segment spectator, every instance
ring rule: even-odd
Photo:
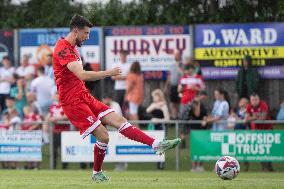
[[[45,115],[47,114],[50,106],[52,102],[52,98],[51,93],[52,90],[54,85],[54,81],[44,74],[44,69],[43,67],[39,67],[37,71],[38,77],[33,80],[32,79],[31,87],[31,91],[35,94],[37,102],[38,102],[43,113]]]
[[[251,123],[252,121],[259,120],[268,120],[270,119],[269,112],[269,108],[267,104],[263,101],[262,101],[257,93],[252,93],[250,96],[250,103],[247,107],[246,111],[246,115],[245,118],[246,122],[250,123],[252,131],[253,130],[272,130],[272,124],[257,124]],[[261,162],[263,172],[264,171],[272,172],[273,171],[272,164],[271,162]]]
[[[53,140],[54,146],[53,151],[54,157],[53,162],[55,169],[57,164],[58,150],[60,149],[61,145],[61,132],[70,130],[70,126],[69,124],[61,123],[57,123],[60,121],[68,121],[67,117],[64,113],[62,107],[59,103],[58,100],[59,100],[57,92],[54,87],[52,91],[53,97],[53,102],[49,109],[49,112],[46,117],[46,121],[51,123],[54,124],[52,130],[53,128]],[[68,165],[68,163],[62,163],[62,167],[63,169],[67,169]],[[47,125],[45,125],[44,128],[45,130],[47,127]]]
[[[236,79],[236,87],[235,87],[238,94],[239,98],[243,98],[243,97],[248,99],[253,92],[257,92],[258,87],[259,83],[259,75],[256,69],[252,67],[251,62],[252,62],[251,58],[252,57],[248,55],[244,57],[244,58],[242,66],[238,72],[238,75]]]
[[[44,75],[48,76],[48,77],[54,81],[55,80],[54,75],[54,73],[52,63],[52,53],[51,53],[47,55],[46,62],[44,66]]]
[[[36,114],[41,116],[42,119],[45,115],[42,112],[41,108],[39,104],[36,100],[36,99],[35,95],[31,92],[27,92],[26,95],[27,101],[27,105],[31,107],[33,112]]]
[[[246,111],[248,104],[248,99],[244,98],[241,98],[239,101],[237,110],[236,111],[237,120],[240,121],[244,121],[245,119]],[[247,128],[247,124],[239,123],[237,123],[234,128],[236,130],[246,130]]]
[[[13,74],[11,88],[10,92],[10,96],[14,97],[15,99],[15,105],[16,109],[19,114],[20,117],[23,118],[23,108],[26,104],[26,99],[25,86],[24,79],[20,77],[16,74]]]
[[[33,122],[37,122],[41,121],[41,119],[39,115],[34,113],[32,110],[33,109],[29,106],[25,106],[23,109],[24,115],[24,124],[23,124],[21,129],[25,131],[39,130],[40,128],[40,124],[38,123],[31,123]],[[38,162],[28,162],[26,166],[25,165],[25,169],[39,169],[40,163]]]
[[[204,81],[202,80],[201,76],[194,74],[194,67],[190,64],[186,64],[184,67],[184,74],[181,78],[179,83],[178,90],[181,94],[181,100],[180,119],[181,117],[181,116],[185,110],[186,105],[192,101],[197,93],[201,90],[203,90],[205,87]]]
[[[200,65],[193,57],[187,57],[185,63],[186,64],[191,64],[195,69],[194,70],[194,74],[196,74],[202,76],[202,73]]]
[[[207,98],[208,96],[206,92],[207,91],[199,91],[194,98],[195,104],[189,103],[184,107],[184,110],[181,115],[181,120],[206,120],[205,117],[207,114],[207,111],[203,103]],[[201,127],[205,129],[206,127],[206,122],[204,122],[203,125],[199,124],[184,124],[182,125],[181,136],[182,141],[181,145],[181,149],[187,148],[186,147],[186,139],[188,135],[191,128],[193,129],[197,128],[200,129]],[[193,107],[201,108],[199,109],[203,111],[198,114],[203,118],[201,119],[194,118],[199,115],[197,114],[193,114]],[[197,106],[195,106],[198,101],[199,105]],[[205,112],[206,114],[205,116],[203,116]]]
[[[130,65],[127,61],[127,58],[128,52],[124,50],[121,50],[120,53],[120,62],[114,65],[120,67],[122,72],[120,76],[113,76],[112,79],[115,80],[115,86],[114,84],[115,94],[115,101],[118,102],[121,107],[123,107],[124,103],[124,101],[126,90],[126,78],[130,68],[131,64]]]
[[[227,120],[229,116],[229,112],[230,106],[228,93],[224,90],[220,88],[214,91],[215,100],[214,104],[213,109],[210,116],[209,115],[205,122],[212,123],[213,123],[212,131],[223,131],[227,129],[227,123],[218,123],[218,121],[223,120]]]
[[[177,52],[175,55],[175,63],[171,64],[170,68],[169,69],[169,75],[168,75],[164,90],[164,92],[169,91],[170,103],[170,108],[171,118],[173,119],[177,119],[178,115],[178,111],[180,100],[180,98],[178,94],[178,83],[180,78],[182,74],[182,56],[180,52]]]
[[[4,123],[3,128],[6,130],[16,130],[20,129],[20,126],[21,120],[15,107],[15,100],[14,98],[9,96],[5,99],[6,107],[7,107],[3,112],[3,119]],[[18,165],[17,162],[2,162],[2,167],[5,169],[16,169]]]
[[[12,76],[15,71],[15,68],[11,66],[11,65],[10,61],[9,56],[4,56],[2,60],[3,67],[0,67],[0,74],[1,72],[0,79],[0,113],[6,108],[5,105],[5,99],[9,96],[10,92],[11,84],[12,80]]]
[[[159,89],[157,89],[152,92],[152,97],[153,101],[150,105],[146,110],[146,112],[150,114],[152,118],[151,120],[155,123],[154,126],[155,130],[165,130],[165,124],[161,123],[156,123],[154,122],[161,121],[168,121],[170,118],[169,112],[165,98],[163,92]],[[158,162],[157,164],[157,168],[161,170],[163,170],[165,167],[165,163],[163,162]]]
[[[126,99],[129,104],[129,119],[132,120],[138,120],[138,110],[139,104],[140,106],[143,101],[144,89],[144,82],[143,75],[141,72],[140,62],[135,62],[131,65],[130,70],[130,71],[127,76],[126,81]]]
[[[21,62],[21,66],[18,67],[16,71],[16,72],[19,76],[20,77],[24,79],[26,84],[26,90],[29,90],[30,84],[32,80],[33,79],[35,74],[35,70],[34,66],[29,64],[29,57],[28,55],[24,55],[22,60]]]
[[[99,99],[101,99],[101,89],[100,82],[102,81],[98,80],[95,80],[97,81],[85,81],[85,87],[89,90],[92,95]],[[83,64],[83,69],[86,71],[93,71],[93,70],[90,63],[86,63],[83,61],[83,57],[81,57]]]
[[[282,101],[279,112],[278,112],[277,116],[277,120],[284,120],[284,101]]]

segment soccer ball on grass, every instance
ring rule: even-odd
[[[234,158],[230,156],[223,156],[216,162],[215,167],[215,171],[218,176],[224,180],[231,180],[233,179],[239,174],[240,170],[240,166],[238,161]]]

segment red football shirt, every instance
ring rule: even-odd
[[[260,102],[259,106],[255,107],[253,107],[250,103],[247,107],[247,108],[246,112],[251,116],[255,115],[256,116],[262,116],[260,115],[266,113],[267,115],[266,120],[269,120],[270,118],[268,114],[269,113],[269,109],[267,105],[264,101],[260,101]],[[272,128],[272,124],[253,124],[252,122],[251,127],[252,129],[263,130],[271,130]]]
[[[53,56],[53,65],[57,88],[61,105],[65,105],[70,104],[75,101],[81,99],[79,98],[83,95],[81,94],[89,91],[86,89],[84,81],[81,80],[67,68],[67,64],[71,62],[78,61],[82,62],[81,61],[80,55],[76,46],[72,46],[68,41],[63,38],[62,38],[57,41],[57,42],[54,49]]]
[[[181,103],[185,105],[190,102],[192,101],[195,96],[197,92],[198,91],[193,90],[192,87],[193,86],[197,86],[201,88],[204,88],[204,83],[201,76],[199,75],[183,75],[180,79],[179,84],[182,85],[182,92]]]
[[[62,108],[63,107],[56,103],[53,103],[50,108],[49,111],[50,115],[52,118],[56,118],[64,116],[64,112]],[[70,128],[69,124],[55,124],[53,130],[53,132],[58,134],[62,132],[63,131],[69,131],[70,129]]]

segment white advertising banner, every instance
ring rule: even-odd
[[[106,162],[165,162],[165,156],[163,155],[160,156],[155,154],[155,151],[150,147],[146,145],[130,140],[116,131],[109,131],[109,139],[110,137],[107,153],[104,160]],[[93,162],[93,150],[96,138],[90,135],[82,140],[78,131],[67,131],[62,133],[61,142],[61,158],[63,162]],[[165,135],[164,131],[144,131],[149,135],[154,138],[161,140],[163,139]]]
[[[105,41],[106,68],[110,68],[115,66],[120,60],[119,53],[122,49],[128,51],[128,56],[127,61],[131,63],[135,61],[139,61],[141,65],[143,71],[169,71],[169,66],[175,62],[174,55],[176,52],[180,52],[184,57],[188,57],[191,55],[190,46],[191,35],[190,35],[188,26],[143,26],[141,27],[108,27],[104,29]]]
[[[33,162],[42,161],[42,154],[41,150],[42,144],[42,131],[1,131],[0,134],[0,161],[6,161],[27,162]]]

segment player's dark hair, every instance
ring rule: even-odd
[[[69,25],[70,29],[71,32],[74,28],[84,29],[83,28],[87,26],[87,27],[92,28],[93,26],[93,24],[87,19],[80,15],[76,14],[72,17],[72,18]]]
[[[128,51],[126,50],[122,50],[124,49],[120,50],[120,52],[119,53],[123,55],[128,55]]]
[[[139,62],[138,61],[134,61],[136,62],[133,62],[130,68],[130,72],[132,73],[139,74],[141,73],[141,67]]]

